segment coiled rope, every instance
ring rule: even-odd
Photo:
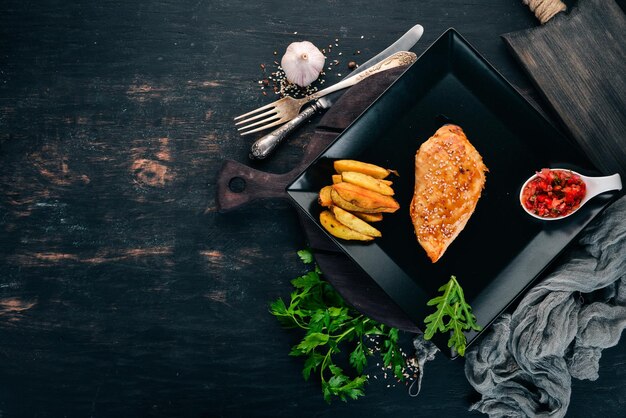
[[[522,0],[525,5],[527,5],[534,14],[541,24],[543,24],[550,20],[553,16],[562,11],[566,10],[566,5],[560,0]]]

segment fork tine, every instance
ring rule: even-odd
[[[239,131],[243,131],[251,128],[278,120],[282,118],[282,117],[277,114],[274,115],[259,121],[238,128]]]
[[[238,116],[233,119],[236,120],[237,120],[247,116],[258,112],[263,110],[268,109],[275,106],[276,102],[272,102],[272,103],[266,105],[251,111]]]
[[[276,121],[267,125],[248,131],[242,132],[240,132],[240,135],[243,136],[260,131],[266,129],[282,124],[288,121],[283,118]]]
[[[272,109],[268,111],[248,118],[243,120],[241,120],[235,123],[236,126],[246,124],[260,118],[267,116],[274,115],[278,115],[278,110],[276,109]],[[269,117],[266,119],[270,119]]]

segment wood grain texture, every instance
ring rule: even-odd
[[[285,202],[265,200],[233,213],[220,214],[216,205],[217,173],[225,158],[247,165],[251,139],[240,138],[232,125],[232,117],[271,101],[259,88],[261,62],[270,65],[290,41],[307,39],[324,46],[339,38],[336,52],[360,61],[376,54],[414,24],[421,23],[427,31],[415,50],[419,53],[449,27],[454,26],[524,93],[544,104],[498,35],[535,26],[534,16],[517,0],[332,1],[156,0],[83,2],[3,0],[0,15],[0,415],[8,417],[277,416],[451,416],[481,416],[466,410],[475,396],[463,375],[463,361],[439,358],[427,368],[421,395],[412,399],[372,362],[367,369],[371,377],[365,400],[325,405],[316,381],[306,382],[301,377],[302,362],[287,355],[299,333],[282,329],[268,313],[268,301],[290,294],[289,280],[305,272],[295,252],[307,245],[297,213]],[[603,353],[598,382],[573,382],[571,417],[618,416],[625,406],[626,352],[623,344]],[[281,175],[299,165],[320,118],[306,125],[267,161],[253,163],[252,168]],[[327,84],[339,79],[340,70],[329,72]],[[404,343],[410,343],[411,334],[404,333]]]
[[[561,13],[544,26],[504,35],[504,39],[538,88],[582,150],[588,154],[593,163],[607,175],[618,173],[626,180],[626,36],[626,15],[614,0],[581,0],[576,8],[568,15]]]

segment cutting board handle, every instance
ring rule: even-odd
[[[281,198],[288,199],[286,188],[328,145],[337,136],[337,132],[318,132],[315,140],[307,145],[301,162],[289,172],[282,174],[274,174],[257,170],[233,160],[225,160],[218,174],[217,185],[217,204],[219,212],[226,212],[243,207],[259,199],[272,198]]]
[[[289,172],[282,174],[274,174],[260,171],[232,160],[225,160],[218,174],[217,185],[217,207],[220,212],[228,212],[245,206],[260,199],[271,198],[279,198],[288,199],[286,188],[339,134],[346,127],[368,106],[382,93],[383,87],[387,87],[407,68],[403,66],[372,75],[359,84],[361,94],[349,96],[345,106],[341,104],[341,97],[335,106],[345,109],[340,112],[332,112],[324,116],[318,126],[313,140],[306,144],[301,162]]]
[[[567,9],[566,5],[560,0],[523,0],[523,3],[529,7],[541,24],[544,24],[557,14]]]
[[[295,177],[297,174],[292,171],[284,174],[275,174],[260,171],[235,161],[231,160],[225,160],[218,174],[217,185],[217,204],[219,212],[227,212],[247,205],[260,199],[269,198],[287,198],[286,187]]]

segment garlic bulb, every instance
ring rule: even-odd
[[[296,84],[301,87],[306,87],[316,80],[324,67],[325,58],[318,48],[308,41],[290,43],[281,61],[281,65],[289,82]]]

